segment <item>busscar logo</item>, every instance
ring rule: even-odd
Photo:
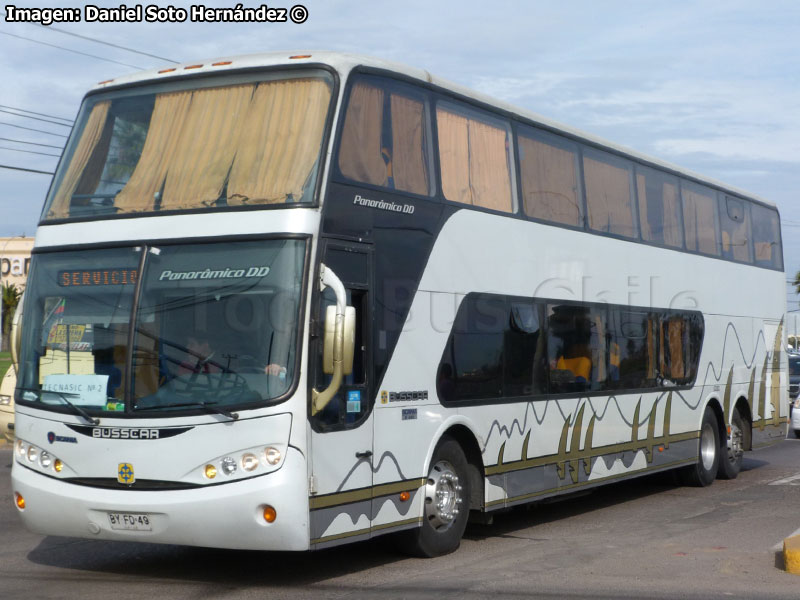
[[[47,433],[47,439],[50,444],[57,442],[73,443],[77,444],[78,442],[77,438],[70,436],[63,436],[57,435],[52,431]]]
[[[420,391],[412,391],[390,392],[388,394],[388,402],[414,401],[428,400],[428,390],[422,390]]]
[[[159,439],[160,429],[144,428],[115,428],[95,427],[92,431],[92,438],[113,439],[129,439],[133,440],[146,439]]]

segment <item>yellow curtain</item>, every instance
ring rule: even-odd
[[[580,213],[577,191],[574,153],[524,136],[519,136],[521,179],[525,213],[532,217],[554,222],[576,226],[580,225]]]
[[[654,329],[656,325],[653,317],[649,317],[647,321],[647,378],[653,381],[656,377],[656,358],[657,354],[656,349],[656,341]]]
[[[169,168],[179,144],[182,131],[188,115],[192,99],[192,91],[183,91],[164,94],[159,94],[156,98],[141,156],[128,182],[115,199],[115,205],[119,212],[138,212],[155,210],[156,196],[161,190]]]
[[[392,130],[392,172],[396,189],[424,195],[429,194],[429,181],[425,150],[424,107],[421,102],[392,93],[391,98]]]
[[[384,93],[382,89],[363,83],[358,83],[352,87],[342,134],[339,156],[339,168],[346,177],[359,181],[382,186],[387,184],[387,165],[382,155],[382,136]]]
[[[586,184],[587,210],[590,227],[595,230],[634,238],[635,232],[632,214],[632,207],[628,171],[605,162],[600,161],[584,156],[584,176]]]
[[[683,239],[680,223],[680,211],[677,187],[675,184],[665,182],[662,189],[664,208],[664,241],[666,245],[673,247],[682,247]]]
[[[255,86],[251,84],[199,90],[194,91],[173,155],[163,157],[166,164],[166,177],[160,210],[189,209],[213,205],[221,195],[236,152],[240,136],[247,125],[245,117]]]
[[[684,203],[684,226],[687,249],[714,255],[718,254],[716,231],[716,219],[714,207],[715,198],[685,187],[682,191]]]
[[[63,218],[68,216],[72,197],[81,179],[85,169],[92,159],[99,160],[94,155],[101,144],[101,140],[109,135],[111,129],[108,116],[111,101],[104,101],[98,103],[93,107],[71,159],[69,166],[59,186],[48,213],[48,218]]]
[[[315,79],[293,79],[260,83],[256,89],[246,117],[246,124],[231,171],[228,187],[228,204],[263,204],[284,202],[290,193],[297,202],[302,195],[306,181],[319,156],[331,91],[326,82]]]
[[[464,117],[437,107],[437,121],[442,185],[444,196],[449,200],[472,205],[472,196],[470,188],[470,165],[468,120]]]
[[[512,201],[510,175],[508,156],[507,130],[470,118],[469,122],[470,180],[473,204],[477,206],[507,212],[512,212]]]

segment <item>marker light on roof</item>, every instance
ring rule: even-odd
[[[300,59],[311,58],[311,55],[294,55],[289,57],[291,59]]]
[[[161,74],[172,72],[173,72],[177,69],[175,68],[168,68],[160,70],[159,69],[158,73]]]
[[[197,64],[195,65],[191,65],[184,67],[184,70],[197,69],[203,67],[203,64]]]
[[[232,64],[232,61],[220,61],[222,62],[218,62],[212,63],[212,66],[223,66]]]

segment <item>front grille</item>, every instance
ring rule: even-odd
[[[155,491],[178,490],[192,489],[202,487],[201,485],[179,482],[155,480],[137,480],[132,484],[123,484],[112,478],[68,478],[62,480],[73,484],[91,487],[119,490],[144,491]]]

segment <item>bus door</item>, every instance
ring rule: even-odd
[[[310,462],[311,473],[310,522],[312,547],[318,548],[337,543],[369,537],[372,518],[373,442],[373,419],[370,389],[371,358],[368,346],[371,338],[371,296],[369,292],[373,269],[371,246],[323,238],[322,262],[338,276],[347,291],[347,304],[356,308],[355,348],[352,374],[344,376],[343,384],[328,405],[316,415],[311,415]],[[312,326],[313,343],[310,348],[311,384],[318,390],[326,389],[331,377],[322,372],[322,336],[326,308],[336,302],[334,291],[328,288],[317,295],[313,310],[317,320]]]

